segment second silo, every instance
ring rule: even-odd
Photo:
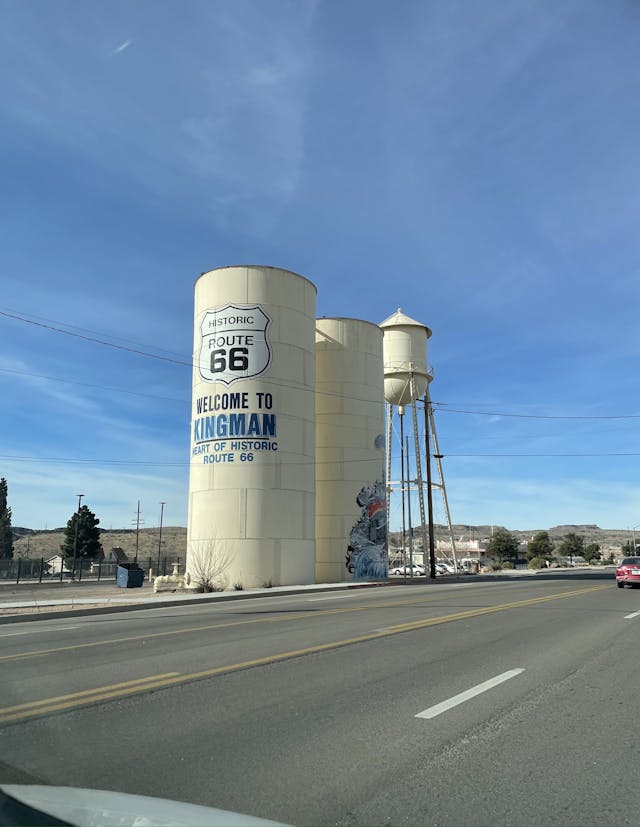
[[[384,578],[388,572],[386,525],[386,495],[384,475],[384,378],[381,329],[376,325],[363,320],[344,318],[320,318],[316,324],[316,582],[333,582],[355,578]]]
[[[314,582],[315,486],[315,415],[314,408],[315,366],[314,340],[316,289],[310,281],[290,271],[260,266],[223,267],[204,273],[195,284],[195,328],[188,531],[187,570],[193,581],[213,580],[213,586],[250,588],[266,585],[304,584]]]

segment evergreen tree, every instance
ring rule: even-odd
[[[506,559],[516,558],[519,546],[519,540],[505,528],[497,528],[494,533],[487,548],[487,555],[494,558],[500,562]]]
[[[543,559],[547,559],[551,558],[553,554],[554,546],[547,531],[542,531],[536,533],[531,541],[527,544],[526,556],[528,560],[538,557]]]
[[[64,558],[74,558],[74,549],[77,548],[77,558],[93,559],[99,556],[102,549],[100,538],[99,520],[87,506],[83,505],[78,512],[74,513],[67,523],[63,544],[59,547]],[[77,546],[76,545],[76,527],[77,529]]]
[[[571,560],[576,556],[583,556],[584,550],[584,538],[570,531],[564,538],[558,547],[557,552],[561,555],[567,557]]]
[[[589,563],[593,560],[597,560],[601,559],[601,548],[599,544],[595,543],[591,543],[586,545],[583,552],[583,556]]]
[[[13,535],[11,523],[11,508],[7,506],[8,488],[6,479],[4,477],[0,479],[0,559],[9,559],[13,558],[14,547],[13,544]]]

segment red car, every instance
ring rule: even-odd
[[[627,584],[631,587],[640,583],[640,556],[625,557],[616,569],[616,579],[618,588],[622,588]]]

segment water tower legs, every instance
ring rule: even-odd
[[[410,498],[415,489],[417,493],[420,516],[420,531],[422,542],[423,561],[426,568],[430,568],[431,527],[433,523],[432,509],[430,504],[433,488],[441,493],[451,545],[451,559],[457,572],[457,555],[449,508],[435,423],[428,388],[423,398],[408,406],[386,404],[386,440],[387,450],[386,473],[388,532],[393,498],[399,493],[401,497],[403,517],[402,522],[402,565],[407,563],[407,550],[405,511],[405,497]],[[411,407],[413,447],[408,447],[415,459],[415,477],[407,473],[408,463],[407,447],[405,443],[403,418],[407,407]],[[400,453],[400,479],[393,477],[393,461],[398,459]],[[418,405],[423,405],[424,419],[424,433],[420,433]],[[399,418],[399,432],[394,431],[394,408]],[[431,473],[434,466],[437,472],[434,480]],[[425,492],[429,508],[425,507]],[[390,548],[390,565],[392,561],[392,552]],[[430,445],[432,439],[433,452]],[[432,456],[435,463],[431,463]]]

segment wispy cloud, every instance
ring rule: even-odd
[[[126,61],[112,61],[107,71],[96,53],[93,15],[80,13],[72,29],[63,29],[55,12],[45,21],[25,9],[0,32],[0,92],[5,92],[6,111],[29,128],[106,168],[120,181],[124,177],[136,183],[138,198],[145,192],[165,198],[171,193],[196,200],[220,226],[266,236],[296,191],[304,158],[304,116],[312,54],[310,31],[315,6],[313,2],[282,4],[280,15],[267,5],[238,2],[206,6],[194,17],[177,12],[160,37],[138,42],[132,35],[107,51],[107,57],[114,58],[134,46],[146,60],[133,72]],[[134,8],[125,21],[133,31],[141,23]],[[51,30],[47,39],[37,43],[43,29]]]
[[[157,418],[149,410],[149,404],[146,400],[125,395],[115,398],[113,394],[87,387],[62,384],[58,381],[12,371],[24,370],[33,373],[34,368],[23,360],[0,359],[0,368],[7,366],[11,373],[2,373],[3,390],[12,403],[5,405],[6,426],[0,433],[0,453],[8,455],[31,454],[69,459],[96,458],[106,460],[154,460],[161,456],[163,462],[187,462],[188,424],[186,410],[181,413],[179,404],[170,411],[163,410]],[[167,431],[183,425],[184,439],[176,441]],[[26,397],[37,401],[25,406],[23,401]]]
[[[37,373],[37,368],[21,359],[0,357],[0,367],[12,371],[25,371],[25,373],[12,373],[4,378],[5,383],[11,383],[32,390],[37,393],[41,408],[55,402],[59,410],[73,411],[75,416],[94,417],[98,412],[98,406],[90,400],[83,397],[80,392],[52,380],[28,374]]]
[[[127,39],[118,46],[111,51],[111,55],[113,56],[121,53],[127,49],[135,42],[131,39]]]

